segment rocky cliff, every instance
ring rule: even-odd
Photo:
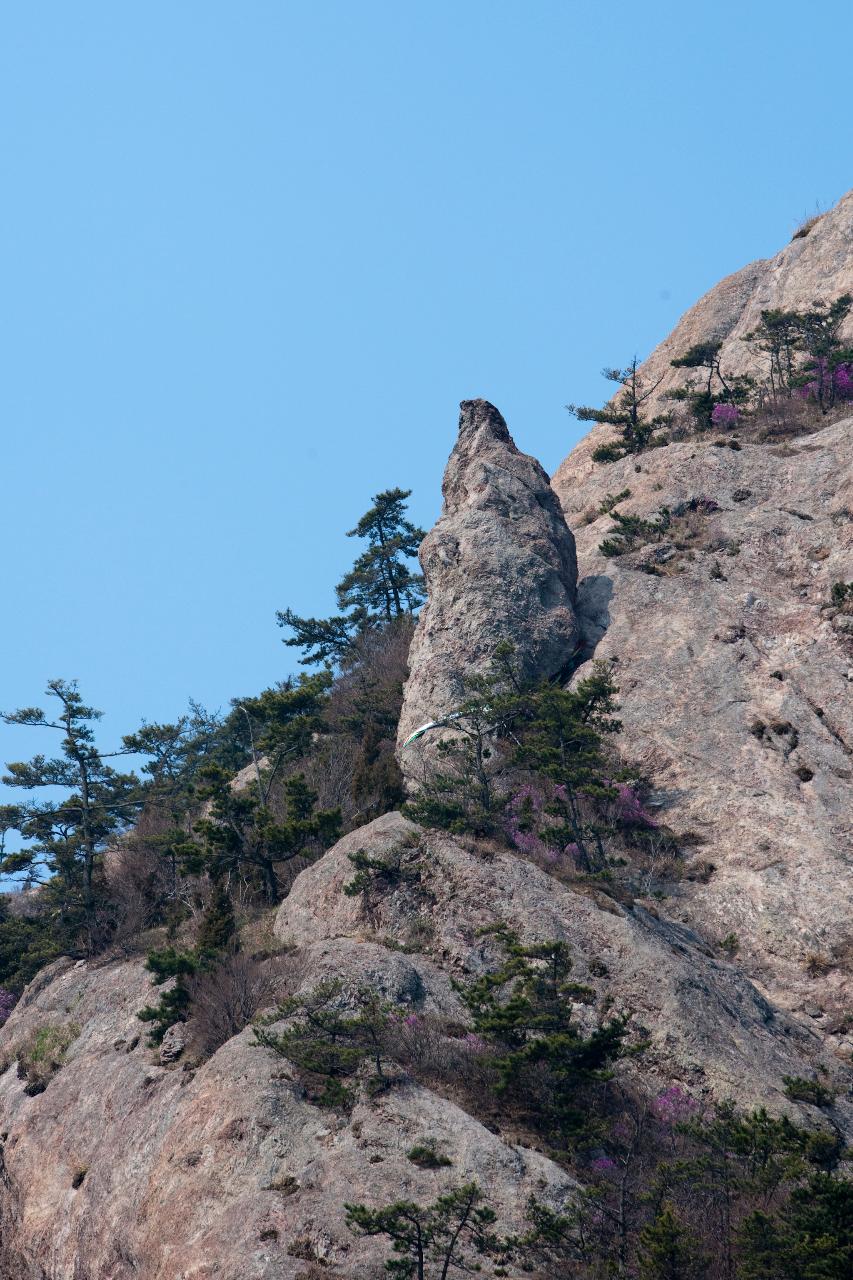
[[[853,620],[832,607],[832,585],[850,579],[853,542],[853,421],[846,419],[786,440],[758,440],[748,432],[694,438],[605,465],[593,464],[591,453],[613,430],[596,426],[560,466],[552,482],[576,536],[580,567],[579,606],[587,645],[618,664],[626,753],[655,779],[661,810],[672,824],[696,840],[694,859],[714,865],[708,882],[683,884],[676,913],[711,937],[734,933],[740,945],[740,963],[776,1000],[811,1017],[816,1028],[831,1028],[851,1000],[853,885]],[[659,382],[659,398],[684,378],[669,362],[695,342],[722,339],[721,362],[727,372],[764,375],[756,350],[744,341],[765,308],[803,309],[853,290],[853,192],[770,260],[753,264],[723,281],[690,310],[641,368],[647,386]],[[681,512],[667,533],[614,558],[599,549],[612,528],[608,499],[628,491],[618,511],[653,519],[663,510]]]
[[[481,670],[501,637],[512,640],[530,674],[559,677],[571,661],[607,658],[618,682],[624,760],[650,780],[649,806],[678,849],[665,894],[619,898],[558,875],[506,846],[419,828],[394,813],[349,834],[298,878],[273,921],[284,984],[297,995],[336,975],[379,993],[408,1035],[440,1025],[422,1051],[456,1065],[472,1048],[456,983],[481,976],[495,958],[484,927],[505,922],[527,943],[559,938],[572,949],[575,977],[591,990],[576,1015],[590,1029],[605,1010],[631,1012],[634,1042],[646,1042],[636,1087],[647,1090],[677,1084],[699,1101],[730,1097],[823,1124],[816,1108],[786,1098],[784,1076],[821,1078],[838,1090],[831,1123],[853,1137],[849,1074],[852,958],[853,644],[846,617],[830,606],[831,585],[850,578],[853,534],[853,419],[780,444],[694,439],[594,468],[584,441],[549,484],[540,466],[517,450],[499,413],[483,400],[463,404],[459,439],[444,479],[445,511],[422,550],[431,595],[414,642],[401,733],[453,709],[461,669]],[[304,1275],[379,1276],[385,1249],[346,1230],[343,1205],[356,1198],[378,1205],[403,1196],[424,1203],[467,1177],[481,1182],[505,1230],[519,1229],[528,1196],[563,1209],[577,1194],[574,1179],[499,1116],[477,1118],[453,1073],[400,1071],[392,1086],[341,1114],[314,1106],[294,1069],[244,1030],[202,1062],[150,1050],[136,1011],[150,999],[150,978],[137,957],[59,962],[37,977],[0,1034],[0,1260],[8,1280],[295,1280]],[[850,196],[802,240],[726,282],[681,323],[702,336],[712,319],[727,343],[736,343],[755,305],[811,300],[818,274],[845,287],[853,201]],[[672,514],[666,532],[609,557],[601,553],[616,493],[620,509],[650,518],[664,507]],[[62,1061],[38,1093],[15,1063],[45,1027],[64,1035]],[[347,893],[356,858],[396,870],[379,894]],[[417,1145],[432,1145],[448,1163],[425,1169],[410,1158]],[[667,345],[651,359],[665,367]]]
[[[621,745],[629,760],[653,778],[659,814],[682,836],[689,863],[709,865],[709,875],[683,880],[667,910],[711,940],[736,934],[740,965],[779,1003],[804,1015],[818,1029],[831,1027],[850,1002],[853,904],[853,648],[846,618],[831,607],[832,583],[849,579],[853,544],[853,421],[848,419],[778,447],[744,441],[740,448],[718,447],[720,440],[679,443],[596,469],[581,480],[569,459],[554,479],[570,523],[576,528],[581,574],[579,605],[590,645],[616,663],[624,728]],[[598,550],[613,525],[610,516],[599,512],[606,495],[631,490],[618,509],[651,518],[663,508],[683,512],[662,537],[613,558]],[[852,1042],[829,1037],[845,1055]]]

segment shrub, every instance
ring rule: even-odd
[[[796,1076],[784,1076],[785,1094],[790,1100],[807,1103],[819,1107],[828,1107],[832,1105],[834,1100],[834,1095],[831,1089],[819,1082]]]
[[[155,1046],[160,1044],[169,1028],[179,1022],[186,1021],[189,1014],[190,996],[185,980],[197,971],[198,961],[194,953],[169,947],[149,952],[145,966],[154,976],[153,981],[156,986],[161,986],[171,979],[175,980],[174,985],[162,994],[157,1004],[146,1006],[136,1014],[140,1020],[152,1024],[148,1044]]]
[[[799,222],[792,236],[792,241],[807,237],[823,215],[819,212],[812,215],[807,216]]]
[[[363,894],[382,893],[389,891],[403,882],[419,881],[420,875],[417,868],[404,865],[403,849],[394,849],[387,859],[373,858],[361,850],[347,856],[356,870],[356,875],[342,887],[346,896],[355,897]]]
[[[422,1206],[410,1201],[399,1201],[374,1209],[362,1204],[345,1204],[347,1226],[358,1235],[388,1237],[394,1257],[384,1266],[389,1275],[402,1278],[415,1276],[422,1280],[429,1274],[438,1277],[446,1277],[451,1269],[468,1272],[481,1270],[475,1258],[499,1255],[504,1247],[492,1231],[497,1215],[482,1202],[482,1193],[476,1181],[456,1187],[438,1198],[432,1205]],[[435,1263],[434,1271],[426,1272],[429,1262]]]
[[[615,494],[607,494],[600,504],[598,514],[602,515],[611,513],[614,507],[631,496],[631,492],[630,488],[626,488]]]
[[[830,972],[833,967],[833,961],[829,956],[816,952],[811,952],[806,955],[804,962],[804,968],[809,977],[815,978],[824,976]]]
[[[423,1169],[435,1169],[452,1166],[452,1160],[436,1151],[434,1146],[430,1144],[419,1144],[412,1147],[407,1153],[407,1158],[414,1164]]]
[[[18,1049],[17,1077],[26,1081],[25,1092],[32,1095],[43,1092],[52,1078],[65,1063],[67,1051],[79,1034],[81,1028],[75,1023],[57,1024],[48,1023],[33,1029]]]
[[[639,545],[660,540],[669,528],[671,521],[671,514],[667,508],[663,508],[648,520],[637,515],[627,514],[612,510],[611,514],[615,523],[610,535],[599,544],[599,552],[607,558],[617,557],[630,551]]]
[[[259,1013],[274,1004],[280,993],[282,979],[271,967],[270,962],[262,962],[241,952],[230,952],[210,967],[198,971],[187,979],[187,992],[192,1012],[192,1030],[194,1043],[201,1054],[206,1058],[250,1024]]]
[[[599,462],[606,463],[621,460],[625,455],[624,450],[614,444],[603,444],[595,448],[592,452],[591,457],[594,462]]]
[[[311,1101],[320,1107],[348,1110],[356,1098],[351,1082],[368,1059],[372,1064],[374,1073],[370,1086],[374,1091],[389,1084],[384,1064],[386,1040],[391,1006],[381,1001],[374,991],[365,987],[346,994],[340,980],[325,980],[305,996],[292,998],[280,1004],[274,1012],[255,1022],[255,1045],[270,1049],[293,1064],[300,1074]],[[287,1024],[282,1031],[271,1031],[272,1024],[285,1020]]]
[[[711,413],[711,421],[712,425],[724,428],[732,427],[738,422],[740,415],[739,411],[736,405],[730,403],[722,402],[715,405]]]

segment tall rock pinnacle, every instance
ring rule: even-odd
[[[458,438],[444,473],[442,515],[421,546],[420,557],[430,597],[421,614],[413,642],[398,739],[401,744],[417,726],[450,713],[463,697],[465,675],[488,671],[497,644],[504,640],[512,641],[523,673],[531,677],[555,675],[567,666],[578,646],[579,630],[574,608],[577,582],[575,543],[542,465],[518,450],[500,413],[490,402],[480,399],[462,402]],[[411,773],[408,750],[400,753],[404,772]]]

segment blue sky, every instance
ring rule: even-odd
[[[78,677],[87,699],[105,710],[104,744],[140,722],[177,716],[190,695],[214,708],[283,677],[295,662],[273,620],[276,608],[325,613],[355,547],[343,535],[382,487],[413,487],[415,518],[432,523],[461,398],[484,395],[501,407],[519,444],[553,470],[579,434],[562,405],[604,399],[599,369],[647,353],[698,296],[729,270],[779,249],[803,215],[832,203],[853,184],[850,95],[841,61],[853,35],[849,5],[719,4],[372,0],[102,3],[5,4],[0,15],[0,298],[3,553],[0,707],[38,702],[48,676]],[[0,726],[0,761],[33,749],[20,731]]]

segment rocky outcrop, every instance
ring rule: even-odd
[[[734,964],[697,934],[650,905],[624,906],[602,893],[572,887],[516,854],[485,849],[442,832],[424,831],[396,814],[388,814],[340,841],[323,859],[302,874],[278,914],[275,928],[282,941],[300,946],[322,938],[333,952],[356,939],[382,938],[396,946],[421,948],[421,954],[406,957],[428,975],[438,969],[462,980],[481,975],[494,960],[483,930],[504,922],[528,944],[556,939],[568,943],[575,958],[574,977],[596,990],[597,1000],[589,1009],[578,1005],[577,1016],[593,1023],[607,997],[615,1010],[630,1013],[638,1036],[650,1040],[642,1059],[646,1084],[680,1082],[696,1097],[735,1097],[743,1104],[785,1109],[783,1075],[811,1074],[824,1060],[820,1038],[808,1019],[801,1023],[773,1006]],[[354,873],[350,855],[360,851],[386,864],[403,853],[409,874],[398,886],[368,902],[342,892]],[[853,1132],[853,1111],[840,1104],[839,1120]]]
[[[579,633],[574,612],[576,565],[574,542],[542,466],[516,448],[500,412],[483,399],[462,402],[458,438],[446,468],[443,485],[444,505],[441,517],[421,546],[420,557],[430,597],[420,616],[412,646],[398,740],[401,744],[417,726],[452,712],[463,696],[465,676],[488,671],[495,648],[503,639],[513,642],[521,669],[530,677],[551,676],[568,666],[577,648]],[[415,752],[401,754],[403,769],[411,772]]]
[[[738,448],[718,447],[705,437],[596,467],[580,488],[571,455],[554,480],[577,536],[581,572],[578,603],[587,641],[601,658],[612,660],[620,690],[621,753],[651,780],[658,815],[681,839],[686,873],[663,906],[667,915],[699,930],[711,942],[735,934],[740,965],[782,1006],[802,1013],[848,1061],[853,1042],[842,1021],[853,995],[853,644],[830,600],[832,583],[853,577],[853,419],[781,445],[741,441]],[[598,550],[613,523],[600,509],[604,498],[630,489],[618,510],[651,518],[663,508],[681,512],[661,539],[609,559]]]
[[[586,648],[615,661],[621,693],[622,752],[653,780],[662,819],[683,836],[689,873],[667,904],[667,912],[713,939],[736,934],[740,964],[778,1002],[808,1018],[838,1054],[849,1060],[853,1040],[843,1028],[853,993],[853,620],[831,607],[832,585],[853,578],[853,418],[784,442],[759,442],[747,431],[735,439],[703,436],[607,464],[593,464],[591,450],[614,435],[612,427],[596,426],[563,462],[552,481],[577,540],[581,577],[578,600]],[[753,264],[718,284],[688,312],[642,367],[649,384],[660,381],[657,408],[666,410],[665,392],[683,383],[685,371],[671,368],[670,360],[701,339],[721,339],[724,370],[764,377],[761,358],[744,339],[766,308],[800,309],[853,291],[853,191],[772,259]],[[598,548],[613,526],[601,503],[628,489],[619,511],[650,518],[663,509],[682,512],[661,540],[608,559]]]
[[[379,1241],[355,1238],[346,1228],[344,1204],[357,1198],[378,1206],[403,1197],[430,1204],[443,1191],[472,1177],[480,1182],[503,1230],[520,1229],[529,1196],[563,1207],[577,1194],[570,1176],[500,1123],[489,1127],[460,1105],[453,1077],[432,1089],[403,1073],[378,1097],[365,1092],[349,1114],[312,1106],[289,1063],[255,1044],[248,1028],[199,1065],[164,1064],[147,1045],[136,1012],[151,996],[150,976],[137,959],[95,964],[59,962],[37,979],[0,1034],[0,1119],[3,1177],[0,1199],[0,1275],[12,1280],[299,1280],[311,1258],[346,1280],[378,1275],[387,1252]],[[575,957],[574,977],[594,990],[594,1002],[575,1006],[575,1018],[589,1029],[607,1008],[632,1012],[633,1037],[650,1041],[641,1061],[647,1088],[681,1083],[698,1099],[733,1096],[743,1105],[763,1103],[819,1124],[814,1108],[794,1108],[783,1095],[783,1076],[835,1072],[812,1025],[782,1013],[731,963],[691,930],[641,905],[626,907],[594,890],[573,888],[517,855],[417,827],[392,813],[351,834],[300,876],[275,920],[294,992],[307,991],[328,976],[371,988],[415,1023],[434,1015],[462,1036],[467,1016],[452,982],[479,976],[497,958],[483,928],[504,921],[528,941],[564,939]],[[40,1093],[30,1094],[14,1066],[20,1047],[46,1026],[70,1031],[65,1060]],[[358,850],[376,861],[405,858],[407,877],[369,897],[343,894]],[[426,1142],[452,1163],[444,1168],[421,1168],[407,1153]],[[849,1100],[839,1097],[831,1115],[842,1132],[853,1133]]]
[[[430,1204],[444,1189],[471,1178],[481,1181],[503,1222],[522,1226],[523,1207],[531,1193],[560,1205],[573,1191],[573,1181],[541,1154],[509,1144],[452,1102],[408,1080],[343,1115],[311,1105],[281,1058],[254,1045],[251,1029],[234,1037],[198,1069],[165,1068],[146,1044],[136,1012],[151,996],[150,976],[137,960],[98,965],[57,964],[37,981],[0,1034],[0,1053],[7,1068],[0,1077],[2,1192],[0,1196],[0,1275],[10,1280],[297,1280],[313,1258],[346,1279],[380,1274],[386,1251],[377,1240],[358,1240],[346,1229],[344,1204],[358,1198],[380,1205],[404,1197]],[[334,972],[373,984],[406,1013],[452,1006],[455,999],[447,979],[427,957],[404,957],[372,942],[344,939],[310,944],[300,952],[305,987]],[[63,1064],[40,1094],[29,1096],[13,1065],[18,1048],[33,1031],[58,1025],[77,1031]],[[405,1153],[426,1141],[453,1163],[444,1169],[421,1169]]]

